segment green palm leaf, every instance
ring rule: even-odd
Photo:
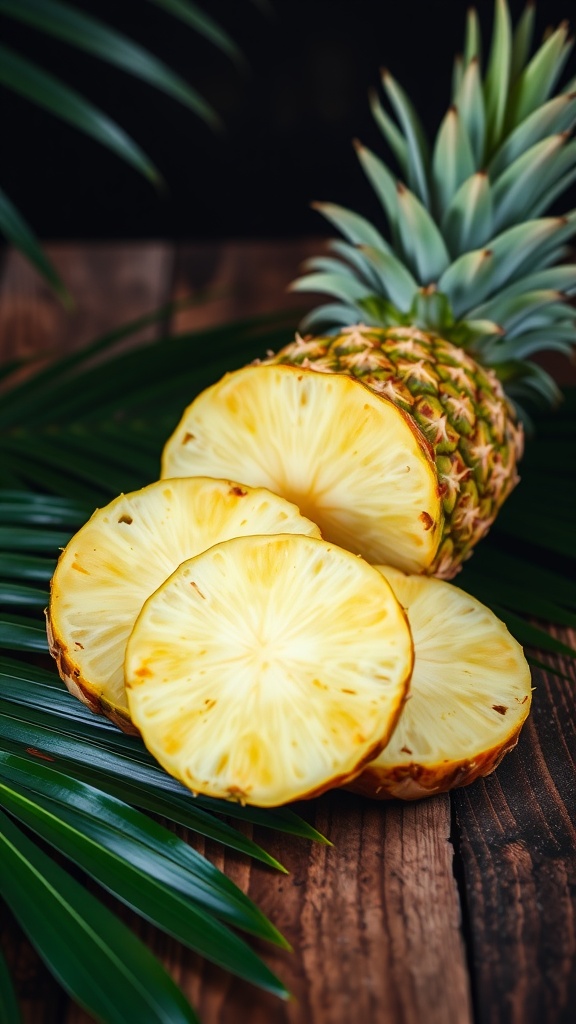
[[[98,108],[51,74],[42,70],[22,56],[0,44],[0,83],[14,91],[85,133],[114,152],[157,186],[161,184],[160,174],[138,145],[110,118]]]
[[[202,98],[164,63],[121,33],[110,28],[97,19],[57,0],[0,0],[0,12],[33,26],[97,57],[146,82],[184,105],[214,127],[219,123],[216,114]]]
[[[0,0],[0,12],[105,61],[167,95],[214,128],[221,127],[218,115],[199,93],[157,57],[116,29],[60,0]],[[151,159],[118,123],[70,86],[11,49],[0,44],[0,83],[86,134],[127,163],[156,186],[162,186],[162,178]],[[0,189],[0,231],[10,243],[19,249],[67,306],[72,301],[55,268],[44,252],[32,229],[7,196]],[[225,53],[239,66],[244,66],[244,58],[229,34],[211,17],[189,0],[149,0],[168,14],[179,19]]]
[[[126,1024],[137,1019],[142,1024],[195,1024],[197,1018],[182,994],[167,973],[129,929],[94,897],[24,835],[4,813],[0,810],[0,891],[42,958],[64,987],[79,1004],[99,1019],[114,1024]]]
[[[33,231],[4,192],[0,188],[0,231],[8,241],[24,255],[53,289],[62,301],[67,305],[71,305],[71,299],[55,268],[43,250]],[[17,369],[19,365],[15,365],[12,369]],[[8,367],[9,373],[12,368]]]

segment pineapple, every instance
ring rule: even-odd
[[[319,528],[299,514],[296,506],[262,489],[254,489],[223,480],[197,478],[159,481],[133,493],[122,495],[95,513],[70,541],[60,557],[51,584],[47,623],[50,650],[69,689],[93,710],[106,715],[127,732],[135,732],[128,710],[123,667],[127,639],[145,600],[160,586],[181,562],[226,539],[247,534],[301,533],[319,538]]]
[[[564,216],[544,216],[546,210],[576,176],[576,144],[568,135],[576,116],[576,79],[554,94],[570,50],[566,24],[551,32],[534,56],[530,57],[534,10],[530,3],[513,30],[506,0],[496,0],[494,28],[484,75],[481,69],[481,42],[476,12],[469,11],[463,57],[456,61],[452,101],[431,149],[408,97],[389,73],[383,75],[383,86],[400,125],[393,120],[375,95],[372,99],[373,114],[399,166],[401,181],[368,148],[357,146],[359,160],[383,207],[389,238],[359,214],[329,203],[316,207],[345,237],[331,243],[332,255],[310,260],[307,274],[292,286],[302,292],[326,293],[334,300],[309,313],[302,331],[326,330],[319,336],[297,334],[296,341],[266,361],[323,373],[326,410],[336,429],[345,409],[336,407],[327,379],[344,373],[396,409],[418,439],[422,463],[433,459],[441,516],[432,505],[422,504],[423,523],[432,520],[433,556],[424,545],[420,565],[390,554],[377,560],[450,579],[493,523],[500,507],[518,481],[517,464],[522,452],[526,398],[556,401],[560,393],[549,375],[529,357],[543,348],[571,354],[576,334],[576,312],[565,300],[576,291],[576,265],[563,263],[566,241],[575,233],[576,210]],[[341,504],[331,517],[353,525],[359,510],[365,515],[353,540],[324,526],[324,536],[374,559],[373,537],[387,517],[384,481],[374,479],[374,500],[365,506],[365,481],[355,489],[364,453],[352,440],[334,468]],[[251,465],[245,457],[240,475],[250,484],[263,483],[271,461],[278,460],[282,478],[286,434],[297,430],[306,466],[317,443],[314,425],[305,436],[291,409],[278,407],[268,419],[247,428],[248,413],[238,405],[236,447],[255,451]],[[188,413],[170,442],[164,457],[163,473],[217,472],[235,475],[227,459],[199,457],[193,442],[184,448]],[[298,501],[310,517],[321,522],[324,512],[315,474],[325,472],[321,450],[306,482],[299,471],[279,490]],[[241,376],[226,379],[230,415],[234,415],[234,383],[238,381],[240,403],[247,380]],[[218,452],[231,427],[220,437],[220,412],[216,408],[213,450]],[[411,529],[414,492],[406,486],[406,519]],[[263,389],[267,386],[266,365],[251,370]],[[387,448],[390,438],[383,432],[380,445]],[[393,549],[394,535],[384,542]]]
[[[307,535],[249,536],[228,540],[183,563],[145,603],[128,640],[125,667],[130,714],[150,752],[172,774],[195,792],[261,806],[276,806],[298,798],[309,797],[353,778],[386,744],[400,712],[412,671],[413,651],[410,631],[403,611],[384,577],[366,562],[337,547]]]
[[[433,562],[442,532],[443,516],[431,446],[413,428],[412,422],[391,403],[345,375],[321,375],[310,370],[277,365],[245,368],[229,375],[199,395],[164,448],[162,474],[174,477],[191,473],[225,475],[234,470],[235,476],[288,497],[319,526],[324,537],[374,562],[395,561],[409,572],[420,572]]]
[[[416,799],[467,784],[493,771],[506,753],[515,746],[531,705],[531,676],[522,649],[499,619],[478,601],[452,584],[421,576],[407,576],[395,569],[378,566],[406,610],[413,637],[415,657],[410,694],[389,744],[352,785],[355,791],[371,797]]]

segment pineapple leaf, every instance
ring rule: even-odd
[[[554,203],[556,199],[566,191],[573,183],[576,179],[576,164],[568,169],[564,175],[562,176],[546,190],[542,192],[538,201],[533,204],[532,215],[537,217]],[[569,166],[570,158],[573,158],[576,147],[569,144],[563,152],[568,155],[566,162]]]
[[[379,249],[391,250],[384,238],[371,223],[360,215],[343,207],[329,203],[316,203],[312,206],[328,220],[335,225],[340,232],[353,244],[364,244]]]
[[[542,197],[542,193],[551,188],[573,162],[573,146],[566,146],[566,134],[556,134],[537,143],[512,162],[492,185],[495,229],[499,231],[533,216],[533,205]],[[560,156],[562,148],[565,152]]]
[[[478,249],[471,252],[466,252],[451,264],[438,280],[438,289],[448,296],[456,320],[472,305],[476,302],[480,302],[491,289],[494,270],[494,255],[490,249]]]
[[[473,57],[464,73],[458,90],[454,100],[454,104],[460,116],[472,152],[474,164],[473,170],[481,167],[485,150],[486,114],[480,72],[479,61]]]
[[[513,338],[508,341],[502,341],[494,346],[493,352],[488,349],[483,350],[489,363],[493,358],[497,361],[513,359],[515,357],[523,360],[540,351],[558,351],[569,358],[573,355],[574,332],[575,328],[572,322],[564,328],[556,326],[554,332],[555,337],[551,340],[549,329],[534,330],[527,332],[523,330],[520,338]]]
[[[444,118],[437,136],[432,161],[432,176],[439,215],[443,215],[450,204],[451,198],[463,182],[470,178],[476,169],[474,155],[468,133],[456,107],[451,107]]]
[[[371,183],[387,217],[395,247],[399,240],[398,225],[397,183],[383,162],[373,153],[359,143],[354,143],[358,158],[366,175]]]
[[[484,172],[477,172],[468,178],[453,196],[442,221],[442,230],[446,238],[452,254],[456,256],[471,250],[477,249],[486,244],[491,236],[493,225],[493,206],[491,189],[488,177]]]
[[[450,263],[450,257],[440,231],[431,216],[415,195],[403,186],[399,185],[397,190],[398,200],[398,227],[404,251],[407,255],[407,261],[422,284],[426,285],[434,283]]]
[[[363,247],[363,251],[376,269],[378,273],[380,289],[383,295],[387,296],[392,304],[400,311],[407,311],[410,307],[418,290],[418,283],[402,262],[395,257],[392,253],[368,247]]]
[[[300,326],[303,332],[311,332],[317,329],[332,328],[343,326],[350,326],[358,320],[358,307],[339,303],[328,303],[317,307],[302,318]]]
[[[409,155],[407,142],[392,119],[384,109],[375,90],[371,90],[369,94],[369,102],[371,111],[375,121],[395,156],[402,174],[406,179],[409,169]]]
[[[341,297],[346,301],[354,303],[366,296],[369,292],[368,287],[348,272],[343,264],[337,263],[337,272],[316,272],[308,274],[292,283],[290,287],[292,291],[325,293],[337,297]]]
[[[488,65],[484,85],[484,92],[486,111],[486,131],[487,155],[491,152],[502,133],[505,120],[512,59],[512,33],[510,15],[506,0],[495,0],[494,23]]]
[[[524,153],[538,143],[553,135],[560,135],[570,130],[576,121],[576,94],[566,93],[557,96],[535,110],[510,133],[495,153],[488,166],[491,179],[495,180]]]
[[[380,278],[375,268],[370,260],[364,247],[362,246],[354,246],[342,240],[332,240],[328,243],[330,251],[334,252],[339,258],[346,262],[353,268],[360,279],[364,279],[368,285],[377,287],[380,283]]]
[[[40,849],[0,810],[0,888],[5,899],[49,968],[75,1000],[97,1018],[115,1024],[124,1024],[135,1019],[145,1024],[160,1024],[168,1019],[175,1024],[198,1024],[196,1015],[166,971],[129,929],[90,893]]]
[[[562,73],[571,49],[571,44],[567,44],[568,27],[565,21],[542,45],[520,74],[511,95],[508,119],[509,128],[518,124],[548,99]]]
[[[528,2],[514,29],[513,36],[510,79],[513,84],[516,80],[529,59],[533,39],[535,19],[535,8],[534,3]]]
[[[480,62],[482,58],[482,42],[477,10],[471,6],[467,11],[464,48],[464,68],[468,67],[471,61],[475,59]]]
[[[500,295],[484,305],[477,307],[474,311],[474,316],[494,319],[509,333],[522,327],[526,330],[526,322],[535,312],[539,312],[542,308],[555,302],[561,297],[561,293],[552,289],[541,288],[531,291],[508,295],[504,297]]]
[[[387,70],[382,72],[382,83],[402,128],[407,145],[407,150],[409,157],[407,183],[425,205],[429,205],[428,165],[429,161],[428,148],[425,134],[419,118],[412,104],[403,89]]]

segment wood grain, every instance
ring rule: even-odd
[[[15,250],[8,250],[0,281],[0,362],[25,359],[38,355],[55,356],[80,348],[107,331],[155,309],[167,300],[173,267],[173,248],[168,243],[153,242],[149,243],[128,243],[54,244],[46,246],[46,250],[74,298],[74,308],[70,311],[65,309],[43,281]],[[152,326],[130,339],[130,344],[140,344],[156,336],[158,328]]]
[[[191,297],[197,300],[196,304],[178,313],[174,318],[172,326],[176,332],[202,328],[243,318],[294,310],[296,323],[299,313],[311,307],[312,301],[308,296],[289,292],[289,284],[296,278],[301,262],[323,250],[325,244],[320,238],[277,242],[235,241],[224,243],[188,243],[177,246],[174,267],[173,296],[178,299]]]
[[[576,674],[574,665],[560,659],[550,659],[568,678],[536,670],[533,709],[518,746],[491,778],[452,794],[461,835],[460,848],[465,880],[465,911],[473,958],[473,981],[479,1024],[567,1024],[574,1020],[576,1002]],[[565,634],[566,642],[575,644],[575,633]]]
[[[199,1011],[204,1024],[232,1024],[238,1020],[266,1024],[343,1024],[356,1019],[377,1024],[469,1024],[472,1020],[465,953],[460,932],[458,893],[452,870],[453,849],[450,840],[450,810],[447,796],[414,805],[374,804],[346,793],[331,793],[297,808],[333,841],[333,847],[314,845],[257,829],[254,837],[285,864],[291,874],[282,876],[206,846],[206,854],[239,883],[278,926],[294,948],[292,954],[259,947],[265,958],[293,993],[294,1000],[285,1005],[181,952],[171,964],[182,987]]]

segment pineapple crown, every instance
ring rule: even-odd
[[[463,54],[455,59],[451,103],[430,148],[419,117],[403,89],[386,70],[381,83],[397,120],[390,116],[374,92],[370,99],[373,116],[398,164],[402,181],[398,181],[378,155],[356,142],[359,161],[382,206],[387,222],[387,237],[360,214],[331,203],[313,204],[345,238],[328,243],[332,254],[307,260],[305,275],[292,284],[294,290],[328,294],[337,300],[318,307],[305,318],[302,329],[337,329],[361,320],[375,326],[410,324],[441,335],[470,350],[483,364],[492,366],[518,407],[528,396],[553,403],[561,396],[552,378],[528,357],[545,348],[571,355],[576,341],[576,311],[566,301],[576,290],[576,265],[568,263],[566,243],[576,231],[576,209],[562,216],[542,215],[576,178],[576,141],[569,138],[576,119],[576,78],[555,92],[572,47],[566,22],[550,32],[531,57],[535,12],[530,2],[513,28],[507,0],[495,0],[494,24],[486,64],[482,71],[482,44],[477,12],[468,11]]]

